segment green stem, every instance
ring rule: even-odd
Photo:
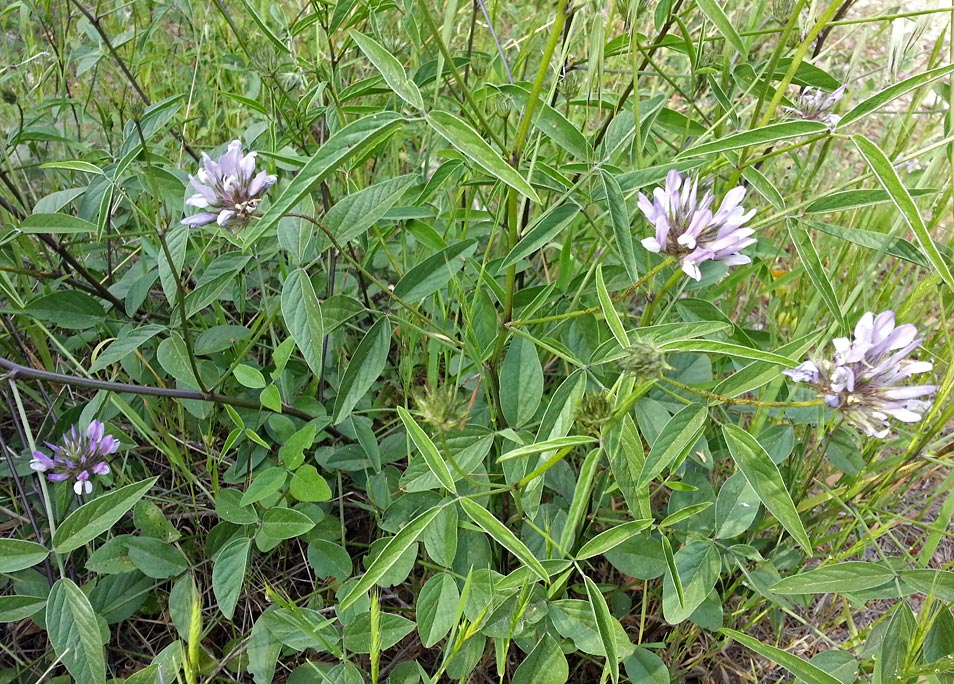
[[[521,153],[527,137],[537,102],[541,93],[551,60],[562,33],[566,18],[566,11],[568,0],[559,0],[556,15],[548,39],[530,94],[527,107],[520,122],[514,145],[513,158],[513,166],[518,166]]]
[[[521,155],[532,121],[534,112],[555,50],[561,36],[566,19],[566,11],[568,0],[559,0],[556,15],[548,39],[529,97],[527,107],[518,126],[511,161],[511,165],[519,172]],[[490,358],[491,372],[496,374],[509,333],[508,326],[513,316],[513,305],[516,287],[516,263],[507,268],[504,292],[504,305],[499,329],[493,352]],[[508,196],[508,233],[507,250],[508,254],[519,241],[518,194],[515,189],[511,189]],[[503,416],[502,408],[498,406],[498,415]]]
[[[10,378],[9,383],[23,429],[31,452],[36,450],[35,442],[21,397],[14,378]],[[56,527],[52,504],[46,481],[42,473],[37,472],[37,476],[50,530],[50,541],[52,546],[56,531]],[[57,553],[53,553],[61,577],[66,578],[66,572],[62,557]]]
[[[725,404],[755,406],[764,407],[797,408],[820,406],[826,403],[821,399],[807,401],[789,402],[767,401],[748,399],[740,399],[717,394],[688,385],[679,382],[668,377],[664,377],[660,380],[670,385],[678,388]]]
[[[524,326],[534,324],[560,321],[588,314],[596,313],[602,311],[602,307],[598,305],[586,309],[560,314],[533,319],[527,319],[512,321],[508,327]],[[671,257],[669,257],[646,273],[641,277],[622,293],[612,297],[611,302],[616,303],[631,296],[638,288],[669,265],[675,260]]]
[[[418,0],[427,27],[439,49],[446,63],[459,87],[464,98],[471,108],[472,114],[477,120],[484,133],[490,137],[498,146],[503,147],[502,141],[497,135],[494,129],[487,121],[481,113],[481,106],[477,103],[456,66],[452,56],[443,41],[436,25],[424,0]]]
[[[678,282],[685,276],[681,270],[677,270],[668,278],[658,292],[653,293],[653,297],[650,298],[640,320],[640,326],[643,327],[650,325],[656,302]]]
[[[203,382],[199,372],[189,329],[185,308],[185,291],[181,280],[181,276],[175,265],[164,234],[161,230],[157,230],[157,235],[162,249],[175,283],[177,296],[177,306],[180,316],[180,324],[182,329],[183,339],[185,345],[190,366],[196,381],[197,386],[203,394],[208,393],[208,389]]]
[[[767,125],[773,116],[788,86],[792,81],[800,65],[807,54],[811,44],[828,23],[836,14],[845,0],[834,0],[819,18],[804,40],[800,43],[784,76],[778,85],[775,92],[759,122],[759,126]]]
[[[321,221],[312,216],[296,212],[287,212],[286,216],[301,218],[310,222],[321,230],[328,238],[337,252],[352,266],[372,283],[384,294],[395,302],[424,324],[426,330],[428,326],[432,326],[433,322],[417,310],[413,305],[394,294],[388,284],[375,277],[355,258],[343,249],[334,236]],[[441,332],[437,333],[431,332],[431,335],[459,349],[463,348],[463,343]]]

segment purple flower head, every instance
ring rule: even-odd
[[[681,262],[683,272],[697,281],[701,279],[699,264],[708,261],[721,261],[729,265],[749,263],[751,259],[739,251],[755,242],[753,229],[741,227],[754,215],[755,210],[746,213],[740,205],[745,193],[745,187],[735,187],[726,194],[717,212],[713,214],[711,207],[715,198],[711,191],[707,191],[700,201],[698,197],[698,180],[686,176],[675,170],[670,170],[663,187],[654,189],[652,201],[640,192],[638,198],[639,209],[655,228],[655,236],[642,240],[643,245],[648,251],[675,255]]]
[[[866,312],[855,327],[853,338],[838,338],[832,341],[835,351],[832,360],[808,361],[783,373],[795,381],[814,385],[829,406],[844,413],[846,419],[867,435],[882,438],[890,433],[888,417],[910,423],[919,422],[932,403],[926,399],[936,392],[936,385],[900,385],[911,376],[933,370],[931,362],[905,358],[921,343],[914,324],[896,325],[894,312],[889,310],[876,315]]]
[[[71,428],[70,432],[62,436],[60,444],[44,443],[54,455],[51,457],[39,451],[34,451],[30,465],[33,470],[46,474],[48,479],[55,482],[74,480],[73,490],[78,494],[90,494],[92,490],[91,476],[96,475],[105,475],[111,472],[105,458],[119,449],[119,442],[113,436],[105,434],[105,426],[99,420],[93,420],[84,432],[80,432],[74,424]]]
[[[780,107],[781,111],[785,114],[792,117],[805,120],[819,121],[832,128],[836,127],[842,117],[832,113],[832,111],[843,96],[845,91],[845,86],[841,86],[831,93],[812,87],[806,87],[795,100],[792,107]]]
[[[182,223],[194,227],[216,222],[221,226],[241,226],[246,224],[253,215],[262,196],[276,181],[276,177],[262,171],[256,174],[256,152],[243,153],[241,140],[233,140],[228,146],[227,151],[215,162],[203,152],[203,166],[197,171],[197,177],[190,176],[190,182],[197,192],[185,203],[205,210],[183,220]]]

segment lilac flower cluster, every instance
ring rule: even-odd
[[[99,420],[93,420],[84,432],[80,432],[74,424],[69,433],[62,436],[60,444],[44,443],[54,455],[51,457],[39,451],[34,451],[30,465],[33,470],[46,474],[48,479],[55,482],[73,480],[73,488],[76,494],[90,494],[92,490],[91,476],[108,474],[110,469],[105,459],[119,449],[119,442],[113,436],[105,434],[105,426]]]
[[[234,139],[229,145],[226,152],[215,162],[203,152],[203,168],[198,169],[197,177],[190,176],[190,181],[197,193],[188,199],[185,203],[205,210],[183,220],[182,223],[194,227],[216,222],[221,226],[241,226],[247,223],[254,213],[262,196],[276,181],[276,177],[263,171],[256,174],[255,151],[243,155],[242,142]]]
[[[816,88],[807,87],[802,91],[793,103],[793,107],[780,107],[782,113],[795,118],[821,122],[832,128],[836,127],[842,117],[831,112],[843,97],[845,90],[845,85],[830,93]]]
[[[919,422],[932,403],[924,398],[934,395],[938,387],[932,385],[899,385],[911,376],[933,370],[931,362],[905,358],[922,342],[913,324],[895,325],[895,312],[888,310],[876,316],[869,312],[863,315],[856,326],[852,339],[840,338],[833,340],[835,352],[832,360],[808,361],[784,373],[793,380],[814,385],[829,406],[843,413],[848,421],[867,435],[882,438],[889,435],[889,416],[906,423]]]
[[[735,187],[726,194],[717,212],[711,210],[715,197],[711,191],[707,191],[700,201],[698,197],[698,181],[672,169],[667,176],[664,187],[654,189],[652,201],[640,192],[638,196],[638,208],[655,228],[655,236],[642,240],[643,245],[649,252],[672,254],[680,260],[683,272],[697,281],[701,279],[699,264],[708,261],[721,261],[729,265],[748,264],[752,260],[740,251],[757,241],[751,237],[755,230],[742,227],[756,211],[745,212],[740,205],[746,191],[743,186]]]

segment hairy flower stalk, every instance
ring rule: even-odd
[[[256,174],[256,152],[243,153],[241,140],[234,140],[228,144],[227,151],[215,162],[206,153],[202,155],[204,168],[199,169],[196,177],[190,176],[190,181],[197,193],[186,200],[187,204],[205,210],[183,220],[182,223],[194,227],[214,223],[224,227],[243,226],[251,219],[263,194],[276,182],[276,177],[263,171]]]
[[[640,192],[638,198],[639,209],[655,228],[655,237],[644,238],[641,243],[649,252],[672,254],[680,260],[684,273],[698,281],[702,279],[699,264],[709,261],[721,261],[729,265],[745,264],[752,260],[739,252],[757,241],[751,237],[755,230],[742,227],[754,214],[755,210],[746,213],[740,205],[746,191],[744,187],[735,187],[726,194],[717,212],[713,214],[711,207],[715,198],[710,190],[699,201],[698,194],[698,181],[672,169],[667,176],[664,187],[654,189],[652,201]]]
[[[783,113],[794,118],[821,122],[832,128],[836,127],[842,117],[831,112],[843,97],[845,90],[845,86],[841,86],[831,93],[812,87],[806,87],[795,100],[792,107],[780,107]]]
[[[105,434],[105,428],[102,422],[94,419],[83,434],[73,425],[70,432],[62,436],[60,445],[45,443],[53,454],[52,458],[39,451],[34,451],[30,465],[33,470],[46,474],[48,479],[55,482],[70,480],[74,481],[73,488],[76,494],[90,494],[92,490],[91,476],[108,474],[110,469],[105,459],[119,449],[119,442],[113,436]]]
[[[853,338],[838,338],[833,341],[835,352],[832,360],[808,361],[783,373],[794,380],[814,385],[829,406],[843,413],[848,421],[867,435],[882,438],[889,435],[889,416],[906,423],[919,422],[932,403],[924,398],[933,395],[938,388],[934,385],[900,385],[911,376],[932,370],[932,362],[904,358],[918,347],[923,338],[917,338],[917,328],[910,324],[895,326],[895,313],[889,310],[876,315],[866,312],[855,327]]]

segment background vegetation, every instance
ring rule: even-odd
[[[954,576],[951,572],[951,346],[952,52],[950,7],[794,0],[613,2],[141,0],[19,0],[0,8],[0,273],[2,396],[0,487],[0,682],[423,682],[954,682]],[[848,336],[863,313],[889,310],[918,328],[938,395],[920,423],[895,423],[887,440],[866,437],[781,372],[808,358],[830,358],[833,338]],[[742,184],[756,239],[747,266],[707,262],[698,282],[640,244],[655,231],[636,207],[675,168],[711,183],[717,197]],[[182,226],[202,150],[216,160],[236,138],[276,180],[248,224]],[[87,495],[31,471],[31,452],[98,418],[122,444]],[[845,84],[839,121],[802,121],[790,109],[807,86],[830,92]]]

